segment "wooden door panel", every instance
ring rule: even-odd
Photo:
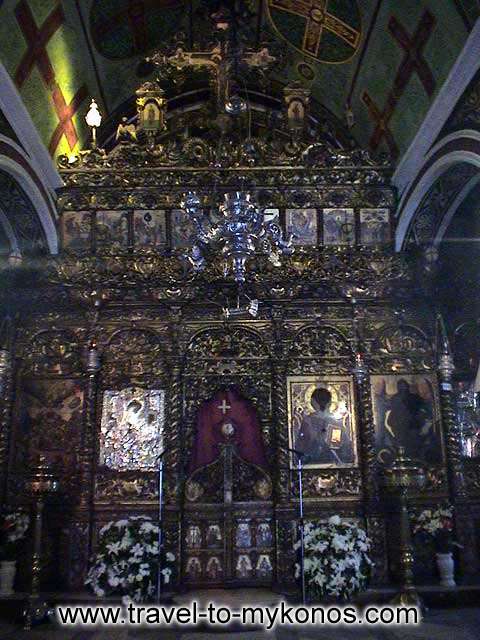
[[[236,454],[234,445],[225,444],[222,448],[219,457],[211,463],[193,472],[187,480],[185,487],[184,534],[183,547],[184,551],[183,578],[186,585],[194,587],[216,586],[269,585],[272,579],[274,558],[273,511],[271,499],[272,485],[269,475],[261,468],[243,460]]]

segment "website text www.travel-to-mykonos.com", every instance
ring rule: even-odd
[[[189,627],[199,625],[207,625],[219,628],[234,624],[262,627],[268,631],[281,627],[309,626],[342,627],[363,626],[418,625],[421,621],[421,612],[417,607],[395,606],[371,606],[361,609],[354,606],[313,606],[290,605],[285,602],[281,602],[273,606],[244,606],[238,609],[233,609],[210,601],[205,607],[194,601],[187,606],[173,605],[140,605],[132,603],[122,606],[86,606],[58,605],[55,610],[56,622],[63,626],[104,627],[127,626],[138,627]]]

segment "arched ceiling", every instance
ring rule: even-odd
[[[244,15],[241,35],[251,47],[266,42],[279,59],[266,92],[282,99],[281,88],[293,80],[311,89],[314,104],[322,105],[335,119],[345,120],[345,104],[350,104],[355,118],[352,133],[359,144],[374,151],[389,151],[397,160],[407,148],[459,54],[479,13],[477,0],[259,0],[245,0],[240,7]],[[147,53],[170,42],[180,32],[189,46],[207,40],[212,34],[210,15],[218,3],[207,0],[5,0],[0,5],[0,60],[9,72],[45,144],[52,155],[67,153],[85,144],[88,134],[83,118],[92,95],[98,100],[105,116],[117,119],[124,114],[141,79],[138,74],[138,64]]]

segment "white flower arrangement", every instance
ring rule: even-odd
[[[433,537],[439,532],[446,530],[450,531],[453,530],[453,507],[449,505],[445,505],[434,509],[424,509],[419,515],[414,518],[413,532],[415,533],[424,532]]]
[[[328,596],[346,600],[354,594],[366,588],[370,568],[373,564],[369,556],[371,543],[365,531],[356,524],[343,520],[337,515],[332,517],[326,522],[306,522],[304,529],[304,543],[305,547],[304,568],[306,584],[311,599],[323,598]],[[295,569],[295,578],[300,578],[300,565],[296,562]],[[301,542],[297,541],[294,546],[294,550],[299,550]]]
[[[159,528],[150,518],[143,516],[133,516],[127,519],[108,522],[99,532],[98,552],[93,558],[85,583],[90,586],[97,597],[119,595],[123,597],[124,602],[141,602],[147,600],[154,595],[156,589],[159,558],[159,549],[158,542]],[[173,571],[172,566],[167,566],[162,569],[163,583],[169,583]],[[172,564],[175,560],[175,555],[167,551],[164,562]]]
[[[413,517],[413,534],[425,534],[433,541],[435,548],[438,553],[448,553],[452,551],[454,547],[462,548],[458,543],[453,540],[454,524],[454,507],[448,504],[432,509],[425,509],[418,515]]]
[[[0,555],[2,559],[13,560],[17,554],[18,546],[25,537],[30,524],[30,519],[29,515],[20,510],[16,510],[3,515],[0,525]]]

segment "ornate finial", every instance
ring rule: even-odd
[[[421,489],[425,483],[425,473],[424,469],[409,457],[407,455],[404,447],[398,447],[396,456],[393,461],[390,467],[385,470],[384,481],[386,488],[393,490]]]
[[[368,376],[368,367],[365,361],[365,347],[359,328],[358,311],[355,298],[350,299],[352,303],[353,319],[353,336],[355,359],[355,363],[352,372],[359,383],[364,382]]]
[[[355,363],[352,371],[354,375],[358,382],[363,382],[368,376],[368,368],[364,358],[364,353],[359,349],[355,354]]]
[[[97,346],[96,342],[92,339],[89,344],[87,356],[87,372],[92,375],[97,373],[100,369],[101,364],[100,361],[100,357]]]
[[[439,312],[436,317],[436,323],[437,353],[444,355],[451,355],[451,350],[447,332],[444,320],[442,315]]]
[[[44,453],[39,452],[37,456],[31,460],[30,471],[26,479],[26,487],[30,494],[37,495],[44,495],[58,492],[60,488],[59,473],[58,465],[51,464]]]
[[[439,313],[436,318],[436,348],[438,368],[442,382],[442,388],[445,390],[451,390],[451,380],[455,367],[445,324],[442,315]]]

